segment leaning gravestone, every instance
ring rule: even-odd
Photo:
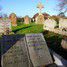
[[[55,20],[47,18],[49,19],[45,20],[43,28],[46,29],[53,29],[57,26],[57,22]]]
[[[34,67],[39,67],[45,65],[47,65],[53,63],[52,59],[50,54],[45,40],[44,39],[43,35],[41,34],[27,34],[26,36],[27,44],[29,52],[30,58],[32,62]]]
[[[6,34],[7,32],[7,28],[8,30],[9,31],[11,31],[11,21],[8,19],[4,19],[0,20],[0,33],[2,33]],[[9,33],[9,32],[8,32],[8,33]]]
[[[24,36],[16,35],[18,36],[13,35],[15,36],[11,35],[13,36],[4,36],[2,42],[2,47],[1,45],[2,51],[1,52],[2,56],[1,63],[2,67],[29,67],[29,61],[28,63],[29,58],[28,60],[27,50],[25,49],[27,49],[25,45],[26,45],[25,41],[25,37]],[[31,65],[30,67],[32,67]]]
[[[1,54],[2,58],[1,59],[1,63],[2,67],[36,67],[44,65],[52,64],[53,62],[50,54],[47,46],[43,36],[42,34],[26,34],[26,36],[24,35],[15,35],[3,36],[2,42],[1,45],[1,51],[2,49]]]
[[[59,23],[59,29],[62,30],[62,29],[66,29],[67,32],[67,19],[60,18]]]

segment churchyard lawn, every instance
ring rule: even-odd
[[[17,34],[21,34],[34,33],[40,33],[44,31],[43,29],[43,25],[36,24],[38,25],[34,24],[26,24],[28,25],[23,24],[23,25],[15,27],[13,27],[13,32]]]
[[[61,55],[63,58],[67,59],[66,54],[66,50],[64,50],[61,46],[61,41],[63,36],[58,34],[56,34],[52,32],[46,31],[43,29],[43,25],[39,24],[41,25],[37,24],[31,23],[33,24],[24,24],[14,27],[12,27],[12,33],[13,31],[15,36],[17,34],[21,34],[34,33],[43,33],[44,36],[46,41],[49,48],[53,50],[57,53]],[[1,40],[1,36],[0,38]]]

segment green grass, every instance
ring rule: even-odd
[[[27,24],[22,24],[24,25],[16,26],[17,27],[12,26],[12,31],[14,31],[12,32],[17,31],[23,28],[23,27],[27,27],[31,25],[30,24],[26,25]]]
[[[12,27],[12,31],[16,33],[17,34],[21,34],[34,33],[38,33],[43,32],[43,25],[41,25],[37,24],[37,25],[33,23],[31,24],[26,24],[28,25],[24,24],[20,25],[21,26]]]
[[[0,41],[2,39],[2,35],[0,35]]]
[[[43,30],[42,25],[33,25],[29,27],[21,30],[17,32],[17,34],[21,34],[34,33],[39,33],[43,32]]]

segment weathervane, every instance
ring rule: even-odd
[[[41,11],[44,7],[42,3],[40,1],[37,6],[38,9],[39,7],[39,15],[43,14],[41,12]]]

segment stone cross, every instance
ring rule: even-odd
[[[44,8],[43,4],[40,2],[39,2],[37,6],[38,9],[39,7],[39,15],[41,15],[41,11],[43,7]]]

